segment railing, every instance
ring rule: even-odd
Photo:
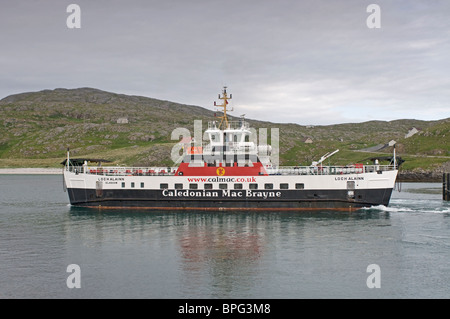
[[[229,121],[226,129],[240,130],[241,129],[249,129],[250,127],[249,123],[244,120],[239,120],[237,121]],[[218,129],[220,122],[216,121],[209,121],[208,124],[208,129]]]
[[[268,175],[337,175],[358,174],[375,172],[391,171],[397,169],[392,165],[357,165],[353,166],[287,166],[264,168]],[[114,167],[70,166],[66,166],[66,170],[80,174],[86,173],[87,174],[111,176],[174,176],[178,168],[176,167]]]
[[[245,156],[245,154],[257,154],[257,148],[253,142],[226,142],[222,145],[213,145],[206,143],[202,146],[202,150],[204,154],[214,154],[212,153],[221,154],[223,153],[228,154],[235,154]],[[226,147],[227,149],[226,151],[222,151],[224,150],[219,148]],[[190,154],[189,151],[188,149],[188,154]],[[215,151],[212,150],[215,149]]]
[[[83,174],[83,173],[96,175],[115,176],[144,176],[165,175],[169,176],[174,175],[178,168],[176,167],[102,167],[94,166],[96,167],[88,166],[66,166],[66,170],[79,174]]]
[[[396,168],[392,165],[359,165],[357,166],[290,166],[270,168],[266,168],[267,174],[272,175],[334,175],[355,174],[359,174],[373,172],[391,171]]]

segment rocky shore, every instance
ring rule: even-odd
[[[437,166],[433,169],[426,170],[420,168],[412,170],[402,170],[401,166],[400,171],[398,177],[398,181],[407,182],[442,182],[443,174],[446,173],[450,173],[450,161]]]
[[[400,171],[397,180],[401,182],[442,182],[442,180],[443,172],[429,171],[418,172],[416,171]]]

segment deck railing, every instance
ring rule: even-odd
[[[337,175],[358,174],[376,172],[391,171],[395,169],[395,165],[356,165],[354,166],[286,166],[266,168],[265,170],[268,175]],[[111,176],[161,176],[159,175],[171,176],[175,175],[178,167],[109,167],[87,166],[66,166],[66,170],[80,174],[86,173],[87,174]]]
[[[81,166],[70,166],[65,168],[68,170],[80,174],[86,173],[87,174],[99,175],[114,176],[142,176],[165,175],[174,175],[178,168],[176,167],[115,167]]]
[[[270,168],[266,168],[267,173],[270,175],[333,175],[356,174],[360,174],[364,173],[375,172],[390,171],[396,168],[392,165],[359,165],[357,166],[294,166],[284,167]]]
[[[231,129],[235,130],[244,129],[249,129],[250,127],[249,123],[247,121],[243,120],[240,120],[236,121],[228,121],[228,125],[226,129]],[[208,129],[213,129],[215,130],[219,128],[220,121],[209,121],[208,124]]]

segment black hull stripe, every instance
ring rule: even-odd
[[[354,190],[354,196],[349,198],[346,190],[282,191],[279,198],[244,197],[203,197],[163,196],[161,190],[104,190],[100,192],[92,189],[68,189],[70,205],[88,207],[164,209],[201,210],[296,210],[333,209],[344,210],[381,205],[388,206],[392,189],[376,189]],[[280,191],[272,191],[275,193]]]

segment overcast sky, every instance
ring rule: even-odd
[[[239,0],[163,0],[159,1],[139,0],[69,0],[0,0],[0,99],[12,94],[46,89],[92,87],[111,92],[144,96],[199,106],[214,110],[213,104],[225,84],[234,98],[229,102],[234,109],[233,115],[276,122],[318,125],[408,118],[434,120],[450,117],[450,0],[261,0],[257,1]],[[68,29],[66,22],[70,14],[65,11],[70,3],[78,4],[81,9],[81,28]],[[372,14],[365,11],[371,3],[378,4],[381,10],[380,28],[368,28],[366,20]]]

